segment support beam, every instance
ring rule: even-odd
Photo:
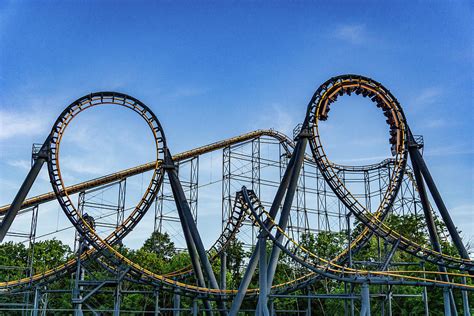
[[[258,255],[258,250],[257,250],[259,246],[257,241],[257,244],[251,256],[243,277],[239,286],[238,291],[232,303],[231,309],[229,315],[232,316],[236,316],[244,299],[247,290],[257,266],[259,258]],[[282,201],[285,195],[289,182],[290,176],[293,170],[293,166],[295,161],[295,155],[292,155],[281,181],[269,212],[270,216],[275,217],[280,207]]]
[[[23,203],[32,186],[38,175],[43,165],[48,159],[49,136],[42,146],[38,154],[38,157],[30,170],[16,195],[7,212],[0,226],[0,242],[3,242],[4,239]]]
[[[155,288],[153,292],[154,296],[155,302],[154,316],[157,316],[161,314],[159,301],[160,297],[160,295],[159,297],[160,292],[158,288]]]
[[[260,290],[259,295],[259,299],[257,307],[256,315],[261,316],[269,316],[268,303],[267,277],[267,271],[266,248],[266,234],[264,234],[262,229],[260,233],[258,245],[259,249],[258,248],[259,254],[259,284]]]
[[[390,264],[392,258],[398,247],[400,243],[400,239],[398,239],[396,243],[392,246],[392,248],[388,254],[385,261],[382,266],[380,270],[383,271],[387,271],[388,267]]]
[[[198,285],[202,287],[207,287],[204,276],[199,260],[199,255],[194,240],[190,231],[187,219],[184,213],[183,207],[183,203],[176,203],[177,210],[180,218],[180,222],[183,232],[193,268]],[[210,302],[207,300],[202,300],[207,310],[207,315],[212,315],[212,310]],[[173,194],[175,192],[173,188]],[[194,224],[194,221],[191,222]]]
[[[464,245],[456,227],[448,211],[432,177],[427,167],[425,162],[418,149],[414,148],[413,150],[410,150],[410,154],[412,161],[415,160],[424,178],[440,214],[458,251],[460,256],[464,259],[470,260],[469,255]]]
[[[192,238],[194,243],[202,265],[203,265],[205,274],[208,278],[212,288],[219,289],[219,287],[205,250],[200,236],[194,221],[188,204],[183,190],[176,173],[174,169],[167,169],[167,171],[175,200],[178,208],[181,212],[180,213],[181,220],[183,220],[189,229]]]
[[[360,315],[363,316],[369,316],[371,315],[370,298],[370,292],[369,287],[367,283],[363,283],[361,289],[361,310]]]
[[[444,315],[447,316],[451,316],[452,314],[451,309],[450,298],[450,294],[448,288],[444,288],[443,291],[444,310]]]
[[[118,273],[117,278],[117,282],[114,293],[114,311],[113,315],[115,316],[119,316],[120,314],[121,305],[122,297],[122,281],[120,276]]]
[[[82,307],[82,286],[80,286],[80,282],[84,279],[84,271],[82,267],[81,255],[84,248],[84,238],[81,236],[78,243],[76,268],[74,286],[72,295],[72,299],[74,310],[74,316],[83,316]]]
[[[307,143],[308,138],[303,136],[299,138],[296,149],[295,158],[295,164],[291,175],[290,180],[283,207],[281,213],[279,222],[279,226],[284,232],[287,226],[292,204],[296,190],[300,173],[301,168],[303,164],[305,151]],[[267,288],[270,289],[271,288],[279,257],[281,250],[277,245],[273,245],[273,247],[269,261],[268,265],[267,278]],[[276,234],[277,241],[281,242],[284,236],[279,231]]]
[[[171,158],[171,154],[167,151],[165,159],[166,166],[164,166],[167,172],[174,197],[183,229],[185,231],[189,230],[189,234],[192,240],[189,244],[192,248],[192,243],[193,244],[198,255],[204,271],[209,281],[211,288],[219,289],[219,286],[203,244],[188,203],[179,179],[173,162]],[[226,308],[223,301],[219,299],[218,304],[221,315],[226,315]]]
[[[220,270],[220,287],[223,291],[224,290],[226,289],[226,285],[227,265],[227,252],[224,250],[222,250],[220,256],[221,265]]]
[[[392,316],[392,298],[393,294],[390,286],[387,294],[388,308],[388,316]]]
[[[180,308],[181,304],[180,300],[181,298],[179,294],[177,293],[174,294],[173,305],[173,316],[179,316],[180,314]]]
[[[38,286],[36,286],[35,289],[34,301],[33,306],[32,316],[37,316],[38,314],[39,308],[39,304],[40,296],[41,294]]]
[[[463,311],[463,315],[466,316],[471,316],[469,302],[468,296],[468,292],[465,290],[464,290],[460,293],[462,293]],[[466,284],[466,277],[463,277],[462,279],[462,283],[465,284]]]
[[[193,316],[197,316],[199,312],[198,304],[196,299],[193,299],[193,305],[192,310]]]
[[[422,175],[418,165],[418,161],[415,157],[417,152],[419,154],[417,146],[412,144],[409,148],[410,157],[412,162],[413,172],[415,177],[415,181],[417,186],[428,230],[431,244],[434,250],[439,253],[442,253],[441,244],[440,246],[439,238],[433,216],[430,206]],[[453,294],[451,289],[448,289],[449,293],[450,310],[453,312],[453,315],[457,315],[456,306]],[[446,268],[442,265],[438,265],[438,270],[441,272],[447,272]],[[441,277],[444,282],[449,282],[449,278],[446,274],[442,274]]]

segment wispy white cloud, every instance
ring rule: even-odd
[[[27,160],[11,160],[7,162],[7,164],[13,167],[18,168],[24,170],[30,170],[31,166],[31,162]]]
[[[439,128],[448,126],[449,124],[447,120],[439,118],[440,119],[431,119],[427,121],[424,125],[424,127],[429,128]]]
[[[271,104],[271,110],[267,113],[273,113],[270,115],[261,115],[259,121],[252,125],[253,127],[262,128],[272,128],[287,135],[291,137],[294,129],[298,123],[297,117],[293,111],[289,111],[282,105],[277,103]]]
[[[106,168],[110,163],[109,159],[100,160],[96,159],[92,159],[95,157],[85,157],[69,156],[63,156],[63,168],[69,172],[74,174],[79,173],[77,174],[96,176],[101,176],[111,172],[110,168]]]
[[[434,86],[432,87],[428,87],[423,89],[415,96],[411,102],[412,105],[417,106],[429,105],[435,103],[443,94],[443,89],[439,87]]]
[[[352,44],[360,44],[366,41],[369,37],[365,25],[361,24],[345,24],[347,25],[342,25],[336,28],[334,35],[337,39],[342,40],[348,42]]]
[[[428,149],[424,151],[424,155],[427,156],[445,156],[466,155],[470,155],[474,154],[474,150],[471,146],[463,144],[454,144],[456,145],[437,147]]]
[[[474,219],[474,204],[472,203],[467,203],[465,204],[459,205],[454,207],[450,209],[450,213],[454,214],[457,216],[468,216],[472,218],[470,219]]]
[[[8,140],[13,138],[19,139],[20,137],[37,136],[41,136],[39,140],[44,139],[58,113],[60,112],[66,98],[62,95],[39,95],[31,91],[32,83],[25,83],[25,87],[15,95],[2,95],[0,99],[0,141]],[[24,95],[24,97],[20,97],[17,95]]]
[[[4,140],[14,138],[20,136],[29,136],[43,134],[47,130],[47,126],[48,122],[44,118],[44,117],[34,110],[26,112],[26,111],[19,112],[0,110],[0,140]]]

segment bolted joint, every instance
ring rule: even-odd
[[[412,139],[408,141],[408,147],[410,148],[414,148],[419,149],[423,148],[423,144],[421,144],[417,143],[414,139]]]
[[[298,136],[298,138],[310,138],[312,135],[311,131],[309,127],[306,127],[302,128]]]
[[[161,167],[165,170],[175,170],[177,169],[175,165],[176,164],[170,163],[164,163],[166,164],[162,164]]]

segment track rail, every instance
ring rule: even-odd
[[[189,267],[163,275],[155,274],[120,254],[113,246],[135,227],[149,208],[163,179],[165,156],[167,152],[165,136],[158,119],[143,103],[129,96],[113,92],[100,92],[79,99],[65,109],[56,122],[51,132],[48,165],[53,191],[27,200],[21,205],[23,209],[57,199],[71,222],[92,247],[81,256],[81,260],[94,259],[101,253],[104,264],[112,266],[126,265],[130,270],[128,274],[134,280],[145,283],[158,284],[188,293],[217,297],[236,294],[237,290],[221,290],[187,284],[175,279],[191,273]],[[357,252],[374,234],[393,244],[398,244],[400,249],[429,262],[461,271],[474,271],[473,261],[439,253],[416,243],[393,230],[383,222],[394,202],[405,174],[407,162],[408,128],[404,114],[396,98],[381,84],[369,78],[353,75],[345,75],[329,79],[316,91],[308,107],[304,127],[310,131],[309,140],[312,156],[305,159],[315,162],[326,181],[339,199],[362,223],[365,227],[349,248]],[[145,120],[154,135],[157,156],[155,161],[92,180],[66,187],[62,179],[59,161],[61,140],[70,121],[80,113],[88,108],[106,104],[120,106],[133,110]],[[233,218],[217,241],[211,248],[212,252],[218,252],[226,247],[227,243],[234,238],[244,218],[243,211],[247,211],[257,225],[267,232],[275,245],[311,272],[299,278],[273,287],[280,288],[325,277],[345,282],[362,283],[417,285],[440,287],[449,287],[473,290],[473,286],[452,282],[448,282],[408,275],[419,273],[415,271],[370,271],[351,269],[339,264],[347,258],[348,248],[330,261],[307,251],[288,236],[265,211],[254,193],[243,190],[233,205],[241,212]],[[327,119],[331,104],[340,96],[353,93],[370,98],[384,113],[390,128],[390,141],[393,158],[374,165],[359,167],[342,166],[331,163],[325,153],[319,136],[318,123]],[[150,183],[141,200],[124,222],[107,237],[101,238],[75,208],[69,195],[148,171],[153,171]],[[355,171],[379,168],[387,164],[392,164],[394,168],[382,201],[374,214],[367,210],[353,195],[338,176],[337,171],[345,169]],[[284,135],[272,130],[258,130],[249,133],[207,145],[173,156],[171,161],[179,161],[197,156],[235,144],[263,136],[273,137],[279,140],[289,154],[296,145]],[[28,278],[7,282],[0,282],[0,289],[6,290],[36,282],[46,282],[71,269],[76,264],[74,259],[55,268]],[[271,234],[272,229],[285,236],[296,251],[305,252],[304,258],[292,251]],[[8,212],[10,205],[0,206],[0,216]],[[470,277],[463,273],[442,273],[454,277]],[[259,289],[251,289],[246,292],[251,295],[258,293]],[[440,275],[435,271],[421,271],[425,274]],[[263,214],[267,220],[262,220]]]
[[[289,236],[270,215],[265,209],[254,192],[243,187],[241,193],[243,199],[248,206],[249,214],[255,224],[263,231],[267,233],[272,242],[278,246],[285,253],[298,263],[314,272],[315,274],[338,281],[359,284],[366,283],[392,285],[408,285],[456,288],[472,291],[474,291],[474,285],[470,285],[454,282],[446,282],[434,279],[407,275],[408,274],[422,274],[435,275],[446,274],[455,277],[463,278],[466,277],[473,278],[473,276],[461,273],[450,273],[435,271],[371,271],[346,267],[339,265],[333,261],[330,261],[315,254],[308,250]],[[281,242],[275,235],[277,232],[283,235],[293,246],[294,252],[290,250],[288,246]],[[296,251],[303,251],[307,256],[303,257],[297,255]],[[403,280],[395,280],[400,277]]]
[[[470,260],[442,254],[417,243],[392,230],[389,226],[383,223],[384,216],[391,207],[396,196],[406,167],[408,151],[408,129],[405,116],[396,98],[384,87],[379,83],[369,78],[355,75],[344,75],[329,79],[315,93],[308,107],[307,121],[311,132],[310,145],[314,159],[327,183],[345,206],[366,226],[366,230],[370,230],[393,245],[399,242],[399,248],[419,258],[435,264],[459,270],[474,271],[474,263]],[[377,211],[373,214],[358,201],[347,188],[339,177],[333,165],[328,159],[319,136],[319,122],[328,119],[329,105],[334,102],[338,96],[352,93],[361,94],[365,97],[369,97],[378,107],[382,109],[390,127],[390,142],[392,146],[392,153],[395,157],[395,166],[389,187]],[[364,233],[357,238],[363,238]]]

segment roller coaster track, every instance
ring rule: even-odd
[[[287,153],[291,153],[290,149],[294,147],[294,143],[285,135],[275,130],[257,130],[248,133],[227,139],[203,146],[177,154],[172,157],[175,162],[183,161],[190,158],[222,149],[226,147],[264,136],[268,136],[274,138],[282,143]],[[88,189],[94,188],[105,184],[109,184],[119,180],[153,170],[156,165],[156,161],[151,162],[101,177],[66,187],[64,191],[60,193],[61,195],[78,193]],[[22,210],[51,201],[56,199],[56,194],[52,191],[47,193],[26,199],[21,206]],[[0,219],[8,211],[11,205],[9,204],[0,207]]]
[[[417,274],[422,274],[422,273],[435,275],[446,274],[438,271],[372,271],[357,269],[341,266],[329,260],[322,258],[308,250],[289,236],[270,215],[264,208],[254,192],[243,187],[241,192],[243,200],[248,207],[249,213],[255,224],[268,234],[269,238],[284,252],[294,260],[306,268],[310,269],[318,275],[343,282],[358,283],[370,282],[372,284],[405,285],[430,286],[441,287],[450,287],[470,290],[474,292],[474,286],[460,283],[450,282],[444,282],[438,280],[406,275],[410,273]],[[293,249],[302,251],[308,256],[302,257],[298,256],[295,252],[291,251],[288,246],[279,241],[271,231],[273,229],[284,235],[288,241],[294,245]],[[461,273],[451,273],[447,272],[448,275],[461,278],[468,275]],[[402,278],[402,280],[394,280],[391,278]],[[313,262],[307,261],[310,256]],[[359,278],[347,277],[355,275]],[[379,277],[381,278],[370,278],[371,276]],[[318,264],[323,263],[324,265]]]
[[[330,79],[317,90],[310,104],[308,111],[311,111],[309,117],[309,128],[313,131],[310,140],[310,144],[314,158],[327,183],[345,206],[369,229],[392,244],[399,243],[399,248],[404,250],[413,255],[432,263],[460,270],[473,271],[474,265],[471,260],[449,256],[424,247],[394,231],[383,222],[384,209],[389,209],[392,205],[405,170],[408,142],[408,131],[406,127],[406,119],[397,101],[389,91],[384,90],[380,83],[361,76],[341,76]],[[358,93],[370,98],[383,110],[390,128],[392,151],[396,156],[396,164],[390,188],[386,191],[385,196],[377,211],[373,214],[362,205],[350,192],[338,176],[333,166],[329,161],[325,153],[319,136],[318,127],[319,120],[327,120],[330,104],[336,100],[338,95],[349,94],[353,92]]]
[[[187,151],[174,156],[175,161],[182,161],[190,158],[194,155],[202,155],[228,146],[238,144],[259,137],[266,136],[274,138],[282,143],[288,154],[291,154],[291,149],[294,148],[294,143],[285,135],[273,130],[259,130],[252,132]],[[80,192],[84,190],[93,188],[144,172],[152,170],[154,163],[148,163],[139,166],[121,171],[95,179],[67,187],[66,191],[71,194]],[[211,260],[215,259],[235,235],[243,219],[243,208],[235,208],[237,200],[234,203],[234,210],[222,234],[212,246],[208,252],[214,254]],[[41,278],[35,276],[23,279],[18,285],[32,285],[50,278],[47,282],[51,282],[64,274],[64,271],[68,271],[73,270],[76,263],[76,259],[72,259],[62,266],[40,274]],[[361,172],[383,168],[394,163],[395,160],[390,158],[375,164],[363,166],[350,166],[331,164],[338,170],[347,170]],[[54,191],[25,200],[21,208],[27,211],[30,207],[54,200]],[[352,253],[357,253],[359,249],[365,245],[366,241],[370,239],[371,234],[364,234],[364,237],[360,239],[358,243],[354,243],[350,246]],[[171,278],[187,274],[192,273],[192,268],[188,266],[179,270],[163,275]],[[343,263],[347,258],[347,250],[334,258],[339,263]],[[290,283],[295,283],[303,279],[314,277],[314,273],[311,273]],[[7,205],[0,208],[0,212],[5,213],[11,205]],[[89,252],[80,259],[83,260],[93,255]],[[279,285],[275,285],[274,288],[278,288],[289,285],[289,283]],[[312,157],[306,157],[307,160],[314,162]],[[94,248],[89,251],[94,253]],[[93,256],[94,260],[98,257]]]
[[[423,246],[393,230],[384,222],[396,198],[406,169],[411,133],[408,128],[404,114],[396,98],[378,82],[361,76],[346,75],[332,78],[318,88],[310,102],[300,137],[307,137],[313,156],[304,158],[315,162],[326,181],[342,203],[366,227],[348,248],[331,260],[318,257],[289,237],[284,228],[279,226],[270,213],[266,212],[254,192],[244,189],[237,194],[231,219],[221,235],[208,252],[218,254],[235,236],[244,218],[244,211],[248,212],[254,223],[267,233],[274,244],[294,260],[311,271],[309,274],[283,284],[274,285],[273,289],[291,286],[300,282],[325,277],[345,282],[402,285],[445,287],[473,290],[473,286],[451,281],[447,282],[408,274],[448,275],[454,278],[468,276],[461,271],[474,271],[473,262],[468,259],[446,255]],[[151,110],[138,100],[123,94],[112,92],[101,92],[80,98],[67,107],[59,117],[45,143],[48,147],[48,168],[54,191],[22,201],[20,209],[24,209],[57,199],[71,222],[92,247],[81,256],[81,260],[97,259],[100,253],[103,263],[112,269],[120,265],[128,266],[130,279],[149,284],[158,284],[188,293],[203,295],[210,298],[237,294],[238,290],[224,290],[183,283],[175,278],[189,274],[192,270],[188,267],[163,275],[156,274],[130,260],[118,252],[113,246],[127,235],[143,217],[155,198],[163,178],[163,174],[174,167],[174,162],[194,157],[262,136],[268,136],[279,140],[289,154],[296,145],[283,134],[272,130],[259,130],[201,147],[172,156],[169,152],[161,125]],[[142,117],[153,132],[157,156],[155,161],[92,180],[66,187],[63,181],[59,162],[61,141],[67,126],[78,114],[89,108],[106,104],[128,108]],[[331,104],[340,96],[353,93],[371,98],[384,113],[389,123],[393,158],[377,164],[361,167],[340,166],[330,162],[325,153],[319,136],[318,123],[327,119]],[[153,171],[149,185],[138,205],[117,229],[105,238],[100,237],[74,206],[70,195],[95,187],[113,182],[149,171]],[[364,246],[373,234],[419,258],[437,265],[458,270],[460,273],[429,271],[370,271],[353,269],[340,265],[346,259],[349,249],[355,253]],[[394,169],[382,202],[373,214],[357,200],[338,176],[337,170],[349,169],[354,171],[376,169],[385,164],[394,164]],[[48,282],[74,267],[77,259],[72,259],[66,263],[48,271],[26,278],[0,283],[0,289],[6,290],[39,282]],[[7,214],[12,205],[6,205],[0,208],[0,216]],[[272,229],[289,241],[285,246],[274,233]],[[248,289],[247,294],[258,294],[260,289]],[[287,247],[292,242],[295,253]],[[304,257],[299,256],[296,251],[305,253]]]

